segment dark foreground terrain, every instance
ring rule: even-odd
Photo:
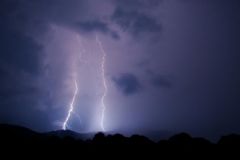
[[[2,124],[0,127],[0,156],[34,156],[31,158],[40,158],[37,156],[46,156],[51,155],[55,157],[67,156],[69,158],[74,156],[78,159],[85,157],[95,157],[104,158],[110,157],[111,159],[126,158],[130,158],[130,156],[137,158],[142,158],[143,155],[147,159],[154,159],[166,156],[169,157],[177,157],[186,156],[195,159],[197,158],[213,156],[213,158],[224,156],[235,157],[240,155],[240,135],[232,135],[224,136],[215,144],[203,138],[193,138],[189,135],[185,133],[178,134],[166,140],[161,140],[158,142],[154,142],[143,136],[138,135],[134,135],[130,137],[125,137],[119,134],[111,135],[105,135],[101,133],[96,134],[92,139],[88,139],[88,135],[83,135],[70,131],[60,131],[45,133],[38,133],[26,128],[15,126]]]

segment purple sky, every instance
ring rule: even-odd
[[[106,106],[104,124],[106,131],[121,132],[121,133],[168,132],[172,133],[185,131],[197,136],[215,138],[221,135],[234,132],[240,133],[240,84],[239,58],[240,48],[240,2],[234,0],[94,0],[1,0],[0,7],[0,122],[23,125],[38,131],[45,131],[61,129],[69,108],[74,92],[74,81],[76,79],[79,89],[74,106],[74,110],[68,122],[68,128],[80,132],[86,132],[99,131],[102,113],[101,98],[104,93],[101,68],[102,52],[96,40],[97,35],[106,53],[105,76],[108,90],[104,101]]]

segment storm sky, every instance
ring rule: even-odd
[[[79,89],[74,106],[74,110],[69,120],[68,129],[80,132],[91,132],[100,130],[100,122],[102,109],[100,101],[104,91],[101,69],[102,51],[95,38],[100,40],[103,48],[106,53],[105,70],[105,77],[108,89],[105,101],[106,106],[104,124],[106,131],[126,133],[140,133],[148,131],[188,132],[196,136],[201,136],[213,138],[228,133],[240,133],[240,55],[240,2],[236,0],[0,0],[0,122],[22,125],[41,132],[60,129],[66,117],[74,92],[74,83],[76,79]]]

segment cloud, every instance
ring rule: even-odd
[[[35,33],[42,34],[44,30],[42,26],[46,26],[43,20],[43,16],[37,16],[37,14],[32,8],[27,6],[34,1],[1,0],[0,3],[0,65],[0,101],[1,107],[0,111],[1,122],[5,122],[19,123],[37,126],[40,127],[40,123],[45,121],[40,121],[37,117],[41,117],[37,108],[41,106],[45,103],[46,97],[44,90],[39,84],[39,78],[42,72],[42,65],[44,57],[43,51],[43,47],[40,43],[36,41]],[[33,117],[36,116],[36,118],[30,121],[29,117]],[[37,111],[39,115],[35,115]]]
[[[168,77],[167,76],[159,75],[158,76],[152,77],[151,82],[152,85],[156,87],[158,87],[171,88],[172,87],[172,83]]]
[[[119,25],[122,29],[123,31],[127,31],[136,36],[137,35],[144,32],[153,33],[157,33],[161,31],[162,29],[161,23],[160,25],[157,21],[157,20],[152,17],[145,14],[136,10],[126,10],[121,7],[117,7],[113,14],[111,18],[113,22],[114,22]]]
[[[40,51],[42,50],[42,46],[37,43],[32,38],[27,36],[22,33],[13,31],[9,31],[8,29],[1,27],[0,26],[0,31],[1,35],[0,40],[0,47],[1,53],[0,55],[2,63],[6,63],[12,67],[13,68],[17,70],[28,72],[32,74],[36,74],[40,71],[41,63],[40,65],[41,59]]]
[[[150,84],[154,86],[154,87],[163,88],[171,88],[173,85],[171,79],[171,77],[167,75],[165,75],[157,74],[152,71],[149,71],[147,72],[150,77]]]
[[[119,39],[119,35],[117,34],[118,33],[109,28],[108,24],[98,20],[90,20],[88,21],[81,21],[76,23],[76,27],[79,28],[82,32],[89,33],[96,31],[97,31],[101,32],[105,34],[109,34],[112,38],[117,39]]]
[[[160,4],[162,0],[115,0],[115,2],[116,4],[124,7],[133,8],[141,9],[142,8],[149,8],[156,7]]]
[[[136,93],[140,91],[141,87],[141,85],[139,81],[135,75],[129,73],[125,73],[123,74],[117,78],[113,78],[113,80],[119,89],[126,95],[131,95]]]
[[[97,20],[93,20],[95,21],[89,21],[79,22],[78,21],[77,26],[79,26],[80,29],[86,32],[99,31],[103,32],[104,33],[108,32],[111,30],[109,29],[107,24]]]

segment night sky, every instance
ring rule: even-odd
[[[68,121],[67,128],[78,132],[90,132],[101,131],[100,123],[103,113],[101,99],[106,94],[104,101],[105,107],[103,124],[106,132],[119,132],[123,134],[151,132],[188,132],[195,136],[202,136],[213,139],[221,135],[240,132],[240,0],[0,0],[0,123],[5,123],[21,125],[42,132],[61,129],[67,115],[75,90],[74,80],[77,82],[78,88],[73,111]],[[104,67],[102,65],[104,52],[106,53]],[[107,89],[104,88],[103,79],[106,81]]]

